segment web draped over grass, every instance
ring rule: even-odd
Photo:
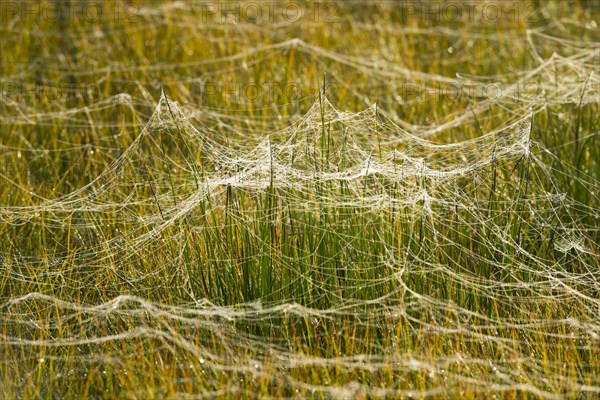
[[[323,96],[298,123],[270,135],[254,147],[222,145],[190,123],[178,105],[163,95],[148,123],[129,148],[91,183],[69,194],[31,206],[2,207],[0,216],[6,226],[40,225],[57,234],[68,226],[71,250],[57,247],[52,255],[3,254],[3,274],[8,286],[30,285],[38,290],[11,298],[2,305],[4,346],[64,349],[90,361],[86,349],[98,346],[102,359],[116,369],[122,361],[116,350],[147,342],[176,356],[201,361],[207,391],[220,372],[250,374],[254,379],[271,377],[290,390],[313,391],[344,397],[361,390],[374,395],[411,394],[411,388],[378,387],[374,377],[384,374],[406,375],[424,373],[425,393],[445,392],[466,383],[476,390],[521,390],[550,397],[554,390],[599,392],[600,387],[589,379],[597,372],[599,325],[598,209],[588,205],[598,201],[598,183],[582,172],[562,169],[551,153],[531,137],[533,114],[475,139],[446,145],[434,144],[404,131],[372,107],[360,113],[340,112]],[[294,378],[293,371],[305,368],[351,376],[359,369],[367,377],[341,386],[310,383]],[[576,351],[581,355],[580,376],[565,374],[565,366],[545,363],[543,358],[560,351]],[[436,356],[426,355],[427,343],[454,337],[455,349]],[[333,346],[321,355],[303,353],[301,347],[318,340]],[[573,200],[565,190],[573,186],[591,200],[586,204]],[[61,296],[46,295],[43,282],[64,285]],[[181,299],[171,304],[151,300],[165,294]],[[93,304],[72,299],[81,295],[105,300]],[[347,348],[352,337],[354,352],[333,354],[334,348]],[[43,326],[33,321],[46,314]],[[148,295],[119,295],[123,291]]]
[[[17,388],[40,371],[42,381],[97,383],[125,396],[176,393],[183,398],[247,395],[262,391],[276,397],[417,397],[520,392],[545,398],[600,394],[600,338],[599,183],[593,165],[598,166],[597,124],[589,117],[590,136],[575,136],[576,152],[569,160],[539,139],[551,125],[545,118],[551,108],[567,104],[598,109],[598,45],[555,38],[532,29],[527,38],[561,46],[562,55],[541,56],[537,68],[493,77],[469,77],[467,86],[505,80],[507,88],[536,82],[535,93],[503,90],[500,97],[479,96],[466,112],[453,114],[436,126],[416,126],[373,104],[360,112],[341,111],[328,100],[326,89],[318,92],[309,111],[287,126],[256,134],[256,126],[224,140],[216,129],[199,122],[204,118],[222,121],[228,117],[213,109],[203,110],[172,100],[163,92],[143,126],[130,143],[87,184],[52,196],[38,195],[0,170],[0,180],[13,194],[0,209],[0,282],[4,296],[0,306],[1,367],[34,372],[12,384]],[[251,50],[259,58],[291,49],[336,63],[391,85],[410,78],[428,84],[460,85],[466,78],[420,73],[384,62],[344,55],[295,39]],[[18,112],[0,117],[4,125],[51,124],[58,118],[74,125],[89,118],[99,130],[103,123],[90,117],[111,108],[148,106],[148,101],[121,94],[86,107],[43,113],[16,103],[2,105]],[[504,124],[468,140],[435,142],[433,136],[479,123],[492,106],[511,115]],[[365,89],[338,81],[359,94]],[[3,153],[21,150],[0,144]],[[88,148],[76,147],[64,151],[85,152]],[[218,65],[222,58],[204,62]]]

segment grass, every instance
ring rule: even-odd
[[[353,2],[335,3],[333,21],[314,17],[315,3],[300,3],[307,14],[300,20],[253,24],[203,20],[202,9],[183,1],[178,8],[151,1],[144,7],[115,6],[135,14],[133,19],[107,12],[94,22],[78,13],[60,22],[5,13],[2,20],[0,128],[0,391],[9,399],[94,398],[595,398],[600,392],[598,213],[599,133],[597,7],[588,2],[550,2],[532,18],[458,22],[408,15],[389,1],[363,7]],[[459,75],[466,88],[485,82],[511,84],[555,53],[563,58],[521,82],[519,95],[489,102],[489,96],[457,95],[445,82]],[[517,141],[527,131],[532,141]]]

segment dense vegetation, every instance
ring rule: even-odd
[[[471,6],[452,1],[422,3],[384,1],[366,5],[355,2],[227,2],[51,2],[1,3],[0,102],[0,391],[6,399],[65,398],[595,398],[600,395],[600,265],[599,252],[600,175],[600,48],[598,30],[600,11],[594,2],[489,2]]]

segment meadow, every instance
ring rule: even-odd
[[[0,392],[5,399],[281,399],[594,399],[600,396],[600,9],[594,1],[383,1],[367,2],[49,1],[1,1],[0,8]]]

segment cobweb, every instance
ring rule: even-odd
[[[371,108],[357,114],[338,111],[323,96],[298,123],[270,136],[253,148],[224,146],[193,126],[178,106],[163,94],[152,117],[130,147],[90,184],[67,195],[31,206],[1,208],[0,217],[8,227],[28,223],[58,230],[68,224],[81,249],[75,255],[43,257],[13,253],[2,254],[5,278],[32,283],[48,277],[80,290],[93,290],[86,273],[107,280],[114,274],[121,283],[147,293],[163,290],[154,277],[170,275],[189,305],[166,305],[134,295],[119,295],[95,306],[34,292],[8,300],[2,306],[2,319],[7,327],[3,339],[6,346],[77,347],[96,345],[111,350],[137,342],[152,341],[176,354],[199,359],[209,375],[227,372],[276,377],[292,390],[319,392],[336,397],[351,397],[358,391],[377,396],[411,394],[411,390],[377,387],[367,381],[353,381],[344,386],[317,385],[292,378],[291,371],[308,367],[350,373],[360,368],[373,377],[380,373],[407,374],[426,371],[431,387],[425,393],[445,393],[468,382],[475,390],[509,390],[517,389],[552,398],[547,382],[570,391],[600,392],[598,385],[586,385],[557,366],[548,371],[536,354],[522,354],[529,337],[543,338],[551,346],[564,346],[563,340],[579,350],[589,349],[590,358],[581,368],[597,369],[598,313],[598,210],[570,199],[556,180],[556,158],[531,136],[533,114],[476,139],[447,145],[434,144],[407,133]],[[491,361],[458,349],[439,358],[398,352],[395,344],[366,341],[356,355],[320,357],[295,350],[294,341],[318,338],[292,338],[285,326],[305,323],[315,326],[332,324],[317,334],[346,336],[350,328],[363,334],[391,327],[426,342],[433,337],[453,336],[503,353],[502,361]],[[458,294],[429,291],[440,282],[502,308],[494,315],[485,315]],[[227,295],[214,286],[221,285],[217,273],[244,286],[240,304],[226,304]],[[577,305],[579,315],[551,315],[555,302]],[[572,177],[597,201],[598,183],[584,177]],[[269,342],[249,328],[260,326],[269,321]],[[305,224],[312,224],[314,238],[295,238]],[[32,322],[44,311],[49,314],[44,327]],[[113,353],[105,361],[118,367],[120,355]],[[357,252],[361,241],[370,242],[368,254]],[[139,260],[155,256],[150,271]],[[393,133],[395,147],[389,147],[383,139]],[[264,276],[245,276],[244,269],[262,272]],[[40,331],[47,332],[48,339],[35,340]],[[176,248],[165,249],[165,236]],[[193,248],[194,262],[184,254]],[[243,240],[248,246],[235,246],[235,240]],[[350,317],[352,324],[337,325]]]
[[[216,130],[199,122],[206,112],[172,100],[162,91],[151,115],[133,142],[87,185],[53,197],[35,196],[35,204],[1,206],[3,235],[12,239],[0,253],[1,276],[8,294],[11,288],[30,287],[28,292],[3,300],[0,310],[2,346],[35,363],[54,362],[63,381],[80,380],[86,365],[98,363],[119,373],[144,375],[148,349],[154,349],[181,387],[190,386],[199,397],[250,393],[248,381],[266,383],[283,397],[324,395],[333,398],[459,395],[465,388],[480,393],[519,391],[549,399],[580,392],[599,396],[600,351],[599,186],[595,174],[570,166],[535,137],[535,118],[555,104],[598,105],[598,47],[529,31],[529,39],[557,43],[568,50],[545,57],[536,50],[540,65],[529,70],[492,77],[469,77],[470,84],[505,81],[507,86],[536,82],[536,93],[525,96],[513,91],[492,100],[482,94],[468,111],[430,127],[410,125],[374,104],[359,112],[339,111],[321,90],[307,112],[291,124],[251,138],[242,131],[224,141]],[[433,84],[457,85],[466,78],[417,73],[388,63],[332,52],[295,39],[252,51],[254,55],[293,48],[393,84],[407,78]],[[45,123],[58,118],[76,123],[105,108],[136,105],[130,96],[120,95],[87,107],[44,114],[10,103],[21,112],[1,117],[5,124]],[[510,121],[471,140],[442,144],[428,140],[431,136],[467,125],[491,107],[510,110]],[[54,248],[21,249],[17,233],[26,228],[56,235]],[[562,351],[580,354],[578,366],[559,362]],[[1,180],[17,192],[26,190],[2,171]],[[49,284],[65,288],[58,294],[45,294]],[[161,301],[165,291],[177,294],[171,304]],[[429,350],[442,341],[448,344],[439,354]],[[65,354],[76,367],[61,369]],[[389,375],[397,385],[380,385]],[[329,350],[318,351],[325,341]],[[87,297],[105,300],[89,303]]]

